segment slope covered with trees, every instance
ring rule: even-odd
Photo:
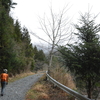
[[[7,68],[9,71],[9,73],[14,74],[19,73],[23,71],[27,71],[28,70],[33,69],[34,65],[34,58],[33,58],[34,56],[33,49],[30,38],[29,33],[26,27],[22,28],[21,27],[21,26],[19,22],[17,20],[14,25],[14,20],[12,18],[9,13],[10,13],[10,9],[15,7],[13,6],[17,4],[15,3],[14,3],[10,0],[0,0],[0,72],[1,72],[3,68]]]

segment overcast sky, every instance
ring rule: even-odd
[[[22,26],[26,26],[29,29],[36,33],[40,32],[39,31],[39,27],[40,29],[39,23],[38,16],[42,17],[44,14],[44,13],[48,15],[50,6],[52,4],[54,12],[59,12],[59,9],[61,9],[68,4],[68,6],[70,9],[68,11],[68,15],[69,17],[73,17],[74,18],[70,21],[76,24],[78,20],[80,15],[79,16],[79,12],[82,12],[83,14],[88,11],[88,7],[90,9],[92,8],[91,12],[95,14],[95,15],[99,13],[100,11],[100,0],[14,0],[12,1],[17,3],[18,4],[14,7],[16,8],[11,11],[13,12],[11,12],[14,19],[18,19]],[[35,37],[31,36],[31,39]],[[33,41],[31,42],[34,42],[34,38]]]

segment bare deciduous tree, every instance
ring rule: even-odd
[[[62,9],[64,10],[59,11],[59,14],[55,14],[53,11],[52,7],[50,7],[50,16],[48,17],[44,16],[44,18],[40,18],[39,16],[39,20],[42,31],[44,32],[47,37],[47,39],[43,39],[45,38],[39,36],[39,35],[34,34],[36,33],[32,33],[34,36],[43,41],[49,44],[51,48],[50,49],[50,54],[49,67],[49,69],[52,63],[52,57],[54,54],[54,53],[56,46],[58,46],[60,44],[67,44],[69,41],[71,37],[71,32],[70,28],[71,29],[69,24],[70,20],[70,17],[69,19],[67,13],[69,9],[69,7],[67,10],[68,4],[67,6]]]

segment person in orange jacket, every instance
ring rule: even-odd
[[[8,79],[9,75],[7,73],[7,69],[3,69],[3,72],[0,77],[1,81],[1,96],[3,96],[5,87],[8,83]]]

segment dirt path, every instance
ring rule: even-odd
[[[12,83],[10,83],[10,84],[6,86],[5,91],[5,92],[4,96],[0,96],[0,100],[25,100],[25,95],[28,89],[30,89],[30,88],[34,83],[35,85],[36,80],[37,82],[38,80],[43,74],[41,73],[37,73],[39,74],[32,75],[24,78],[16,81]]]

